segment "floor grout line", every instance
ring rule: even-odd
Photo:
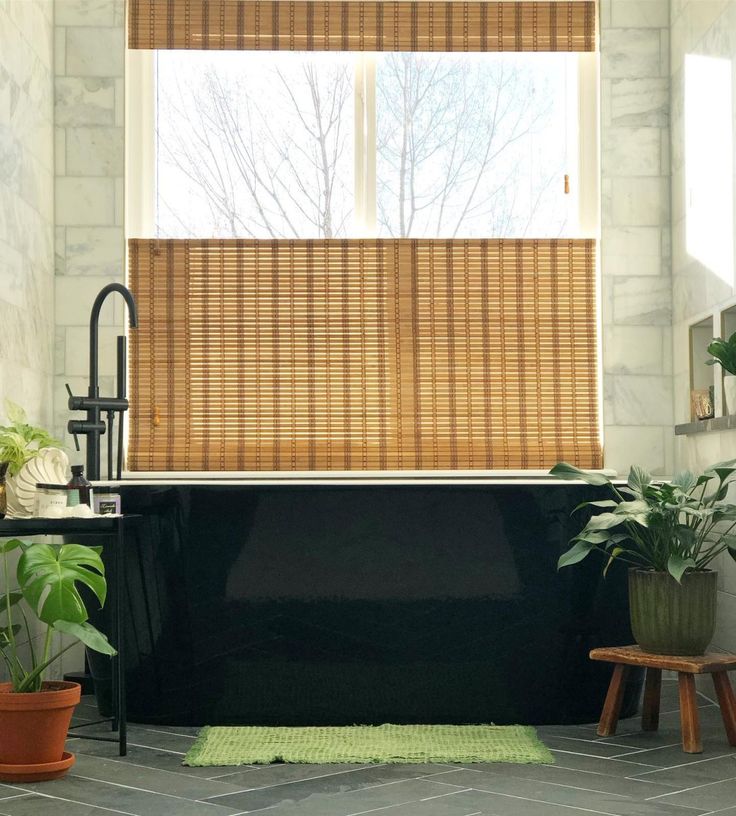
[[[736,780],[736,776],[718,780],[712,780],[704,783],[679,790],[658,795],[652,797],[648,797],[645,801],[653,800],[686,792],[699,789],[704,787],[708,787]]]
[[[736,753],[729,753],[690,762],[682,763],[671,766],[666,766],[649,771],[641,772],[631,776],[642,776],[658,772],[686,767],[729,757],[736,757]]]

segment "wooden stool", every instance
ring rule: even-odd
[[[631,666],[646,667],[646,674],[642,712],[642,728],[646,731],[656,731],[658,727],[662,670],[678,672],[680,711],[683,751],[690,753],[702,753],[699,716],[696,696],[695,675],[711,673],[729,744],[736,747],[736,701],[727,672],[736,668],[736,655],[713,653],[693,657],[660,655],[644,652],[637,645],[621,647],[597,648],[590,652],[590,659],[616,663],[597,730],[599,737],[615,735],[617,726],[626,677]]]

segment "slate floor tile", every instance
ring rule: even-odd
[[[26,783],[21,787],[25,791],[44,794],[64,799],[72,803],[95,806],[119,811],[136,816],[230,816],[238,812],[238,808],[193,801],[172,795],[153,792],[119,784],[87,779],[76,776],[72,770],[68,775],[51,783]],[[46,816],[39,807],[38,816]]]
[[[366,790],[374,790],[381,794],[384,787],[389,796],[405,789],[393,785],[405,782],[435,782],[439,779],[452,779],[459,769],[422,765],[393,765],[370,766],[357,770],[345,769],[342,773],[333,768],[327,773],[314,770],[311,776],[290,782],[280,782],[206,800],[210,802],[223,803],[249,811],[259,810],[287,802],[302,802],[316,796],[332,796],[340,794],[352,794]]]

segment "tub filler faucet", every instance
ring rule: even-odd
[[[117,292],[125,299],[128,309],[130,329],[137,328],[137,309],[132,293],[120,283],[111,283],[101,290],[93,303],[90,320],[89,385],[87,397],[75,396],[67,383],[69,411],[86,411],[88,417],[84,420],[69,420],[67,428],[74,437],[76,449],[80,450],[78,435],[87,435],[86,456],[86,473],[89,480],[100,480],[100,436],[107,434],[108,465],[108,479],[113,479],[113,434],[115,413],[119,413],[116,478],[121,478],[123,449],[123,417],[129,406],[126,394],[127,366],[127,340],[124,334],[117,337],[117,397],[101,397],[99,391],[99,316],[103,303],[109,294]],[[101,417],[104,411],[108,414],[106,423]]]

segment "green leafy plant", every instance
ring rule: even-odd
[[[57,632],[72,636],[94,651],[109,655],[116,653],[105,636],[89,623],[87,610],[77,585],[85,585],[103,606],[105,601],[107,589],[100,547],[88,547],[77,544],[54,545],[11,539],[0,543],[3,566],[4,592],[0,599],[0,615],[5,616],[0,628],[0,653],[8,670],[13,692],[32,692],[40,690],[48,667],[74,645],[75,641],[53,650],[53,635]],[[11,589],[10,553],[20,549],[16,572],[17,589]],[[34,618],[42,623],[43,646],[38,650],[31,623]],[[21,657],[24,647],[27,652],[25,660]]]
[[[580,533],[571,540],[572,547],[559,558],[558,568],[578,563],[594,551],[601,553],[606,560],[604,575],[614,561],[621,561],[642,569],[669,572],[679,583],[686,571],[705,571],[714,559],[726,551],[736,560],[736,536],[732,532],[736,524],[736,506],[726,500],[730,484],[736,472],[735,460],[714,465],[698,477],[688,471],[679,474],[669,482],[656,481],[644,470],[637,466],[632,467],[626,485],[618,485],[599,472],[585,471],[563,462],[552,468],[550,474],[562,479],[581,480],[589,484],[607,488],[610,497],[602,500],[582,502],[573,512],[585,507],[603,510],[592,516]]]
[[[726,372],[736,376],[736,332],[725,341],[721,338],[714,338],[707,348],[708,352],[714,359],[708,360],[706,364],[711,365],[720,364]]]
[[[63,447],[62,443],[53,437],[45,430],[28,423],[25,411],[21,407],[6,398],[5,403],[5,409],[9,424],[4,426],[0,426],[0,462],[8,462],[8,475],[15,476],[25,463],[37,455],[41,449],[49,447]]]

